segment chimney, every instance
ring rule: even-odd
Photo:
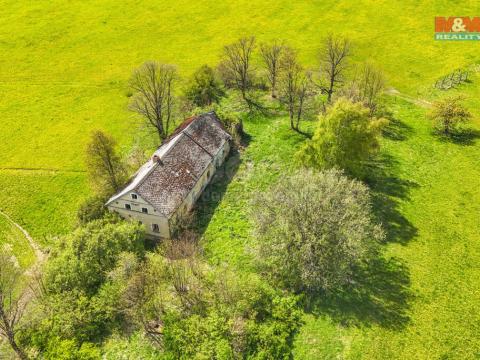
[[[157,163],[161,165],[163,165],[163,164],[160,158],[157,154],[154,154],[152,157],[152,162]]]

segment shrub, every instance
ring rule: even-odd
[[[364,175],[366,163],[378,152],[380,145],[379,140],[382,128],[386,125],[387,120],[369,117],[369,111],[360,104],[341,98],[327,112],[324,116],[320,116],[313,138],[302,147],[297,155],[301,163],[306,166],[321,169],[340,168],[353,175],[360,177]]]
[[[107,200],[105,196],[96,195],[88,198],[81,204],[77,212],[77,218],[80,225],[84,225],[91,221],[100,219],[106,214],[107,210],[104,205]]]
[[[257,252],[260,263],[272,277],[288,288],[298,291],[313,291],[334,289],[347,283],[354,267],[366,261],[375,253],[376,245],[384,236],[380,226],[375,224],[371,212],[370,199],[367,187],[358,181],[349,179],[336,169],[318,173],[310,170],[302,170],[292,176],[284,178],[267,192],[258,194],[252,208],[252,215],[256,224],[256,233],[259,238]]]
[[[98,220],[89,223],[83,227],[78,229],[70,235],[63,238],[58,248],[53,251],[53,257],[47,264],[45,271],[46,287],[54,293],[76,289],[91,294],[97,291],[99,286],[105,281],[106,273],[113,269],[121,252],[130,251],[140,255],[143,251],[144,232],[139,224],[123,222],[117,223],[111,223],[106,220]]]
[[[220,81],[218,80],[214,70],[210,67],[206,65],[202,65],[194,74],[186,91],[186,97],[190,100],[197,106],[201,107],[210,105],[215,102],[218,102],[225,94]]]
[[[217,115],[227,130],[232,136],[232,137],[237,144],[239,143],[243,134],[243,125],[242,121],[240,117],[237,112],[230,111],[218,106],[215,110]]]
[[[462,97],[449,97],[434,103],[433,108],[429,114],[429,117],[433,120],[435,129],[448,136],[458,129],[459,125],[466,122],[471,118],[471,114],[462,103]]]
[[[57,360],[100,360],[101,356],[100,351],[94,344],[86,342],[79,346],[76,344],[75,340],[67,339],[69,340],[62,340],[58,338],[52,338],[50,341],[46,352],[44,353],[42,358],[46,359]]]
[[[146,329],[150,339],[158,344],[167,358],[186,359],[277,358],[288,358],[291,354],[293,337],[300,325],[301,313],[297,306],[297,297],[287,296],[269,286],[253,275],[239,276],[227,268],[213,269],[196,255],[172,259],[157,255],[149,255],[146,267],[141,270],[128,287],[128,298],[142,299],[132,307],[136,309],[133,314],[139,324],[161,324],[161,337],[155,327]],[[144,315],[139,319],[140,314]]]
[[[103,349],[104,355],[104,359],[109,360],[115,360],[119,359],[128,360],[153,360],[164,359],[160,350],[155,348],[145,337],[137,333],[126,339],[118,337],[113,337],[107,341]]]

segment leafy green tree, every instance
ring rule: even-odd
[[[84,225],[91,221],[100,219],[106,214],[107,210],[104,205],[107,200],[105,196],[94,195],[94,196],[89,197],[82,203],[77,211],[77,218],[80,225]]]
[[[365,164],[378,152],[380,145],[379,140],[382,128],[388,123],[385,119],[370,118],[369,110],[358,103],[353,103],[349,100],[341,98],[325,114],[320,116],[313,138],[305,143],[297,154],[301,163],[306,166],[321,169],[340,168],[355,176],[364,176]]]
[[[449,97],[438,101],[433,104],[433,108],[429,114],[429,117],[433,120],[435,129],[447,136],[451,135],[456,130],[460,124],[467,122],[472,116],[468,110],[462,103],[462,97]]]
[[[150,339],[164,350],[165,358],[192,359],[226,359],[247,357],[252,358],[288,358],[291,354],[293,337],[300,324],[301,314],[297,307],[297,297],[284,296],[254,276],[240,277],[227,268],[214,269],[204,262],[189,244],[182,239],[168,243],[162,255],[154,254],[148,255],[146,265],[140,268],[137,274],[131,277],[124,294],[126,308],[131,309],[128,313],[134,318],[133,322],[141,326]]]
[[[349,179],[336,169],[323,172],[315,172],[311,170],[301,170],[292,176],[286,177],[268,191],[257,195],[252,208],[252,215],[255,220],[258,239],[258,255],[260,262],[273,277],[286,287],[299,291],[314,291],[335,289],[347,283],[354,268],[366,261],[375,254],[376,246],[384,237],[381,227],[374,222],[371,212],[370,197],[367,187],[358,181]]]
[[[115,147],[116,143],[114,139],[110,136],[101,131],[96,131],[92,133],[90,142],[87,144],[86,153],[86,163],[87,173],[91,183],[96,191],[100,194],[110,194],[118,191],[126,179],[126,175],[125,168],[120,157],[116,152]]]
[[[52,251],[52,258],[47,264],[45,271],[45,281],[48,291],[59,293],[66,291],[76,290],[91,294],[95,293],[106,280],[107,272],[112,270],[115,266],[119,256],[122,252],[129,251],[141,255],[143,251],[144,232],[141,226],[134,223],[122,222],[116,223],[105,220],[92,221],[61,240],[59,248]]]
[[[217,78],[214,70],[207,65],[203,65],[195,72],[186,91],[186,97],[199,107],[208,106],[215,102],[217,102],[226,94],[223,90],[221,82]]]
[[[143,257],[143,230],[141,226],[134,223],[120,222],[105,218],[105,219],[93,221],[61,239],[51,252],[45,267],[41,283],[41,295],[38,302],[37,314],[24,337],[24,342],[41,352],[46,358],[86,359],[95,358],[96,349],[87,347],[87,342],[99,342],[124,323],[120,305],[124,284],[114,279],[121,278],[119,274],[127,272],[132,263],[135,270],[137,261]],[[65,357],[69,353],[74,357]],[[76,349],[73,353],[69,348]]]

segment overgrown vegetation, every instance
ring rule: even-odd
[[[200,64],[215,65],[222,46],[243,33],[255,33],[258,20],[269,26],[269,33],[258,40],[273,45],[266,36],[282,37],[299,52],[303,68],[312,68],[320,102],[344,96],[367,105],[370,116],[378,116],[379,96],[371,103],[370,95],[383,88],[383,74],[373,64],[368,72],[360,65],[355,78],[354,62],[370,59],[381,65],[391,85],[414,96],[418,103],[427,103],[417,97],[440,98],[444,95],[422,88],[458,66],[474,61],[475,50],[451,43],[452,52],[444,52],[444,45],[420,37],[412,43],[412,30],[429,26],[429,12],[439,4],[374,5],[361,1],[347,6],[311,3],[293,4],[281,2],[262,4],[237,3],[213,7],[208,2],[165,11],[164,4],[149,4],[148,13],[162,11],[164,21],[153,27],[145,18],[147,9],[138,4],[127,9],[108,2],[92,13],[88,3],[76,8],[75,21],[70,15],[70,10],[57,4],[21,4],[10,9],[4,25],[15,24],[15,31],[10,32],[14,47],[6,41],[2,133],[0,183],[5,190],[0,196],[1,208],[26,227],[42,244],[51,246],[58,241],[46,235],[71,232],[80,199],[87,196],[85,177],[78,152],[88,140],[88,130],[100,128],[118,139],[123,153],[136,129],[125,109],[126,80],[132,68],[151,56],[179,64],[187,76]],[[384,99],[393,110],[392,119],[378,141],[383,150],[370,153],[368,168],[361,167],[371,189],[374,211],[386,227],[386,260],[378,260],[352,277],[353,286],[304,309],[307,313],[294,353],[296,358],[472,358],[478,353],[476,318],[477,242],[478,225],[475,218],[478,192],[471,182],[478,178],[476,116],[478,94],[475,74],[471,74],[470,81],[451,91],[471,95],[464,101],[473,112],[472,131],[463,132],[453,128],[446,137],[435,138],[423,110],[402,101],[395,102]],[[246,94],[255,101],[249,114],[223,100],[219,106],[232,120],[245,126],[244,148],[232,183],[212,185],[220,192],[209,197],[200,224],[208,262],[201,258],[203,274],[221,271],[220,262],[233,263],[236,275],[265,286],[263,279],[248,274],[254,271],[249,250],[256,244],[250,234],[251,224],[245,212],[251,196],[259,189],[267,191],[278,179],[292,172],[296,164],[292,156],[306,138],[288,129],[288,118],[267,116],[278,112],[277,102],[263,101],[266,86],[271,96],[280,89],[257,71]],[[92,341],[61,337],[41,346],[46,357],[59,358],[66,356],[81,358],[159,358],[165,354],[135,321],[129,320],[113,333]],[[348,33],[354,55],[330,95],[325,73],[313,61],[332,20],[348,15],[349,22],[337,22],[338,40]],[[180,316],[177,334],[192,334],[200,339],[195,344],[205,356],[228,354],[231,348],[239,349],[230,328],[218,320],[219,316],[209,314],[196,320]],[[96,297],[76,299],[66,296],[66,303],[73,304],[59,315],[80,319],[78,327],[90,326],[87,314],[98,307]],[[114,274],[121,284],[143,259],[124,254],[117,262],[123,270]],[[86,204],[79,216],[89,222],[103,215],[92,199],[92,213]],[[271,325],[285,324],[283,335],[267,338],[284,339],[295,332],[296,321],[275,321]],[[130,37],[121,33],[118,21],[125,15],[135,25],[129,29]],[[191,346],[172,336],[171,352]],[[263,66],[257,48],[252,58],[252,70]],[[365,25],[363,16],[368,16],[370,25],[363,33],[350,30]],[[275,356],[291,352],[290,337],[284,346],[268,346],[286,351]],[[302,121],[301,130],[310,136],[313,123]],[[38,45],[46,41],[59,45],[56,52]],[[254,111],[258,101],[269,108],[261,115]],[[199,31],[192,33],[190,20],[197,17]],[[432,66],[432,59],[442,56],[442,66]],[[18,342],[29,347],[29,338],[21,335]],[[200,20],[198,12],[212,15]],[[213,38],[209,31],[222,28]],[[188,29],[188,42],[181,33]],[[189,20],[189,26],[182,26],[183,19]],[[153,254],[160,263],[164,256]],[[177,115],[169,130],[182,116]],[[221,336],[211,337],[220,329]],[[57,72],[50,72],[53,62]],[[449,4],[440,10],[448,12]]]

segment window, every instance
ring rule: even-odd
[[[148,214],[148,209],[146,208],[142,208],[142,213],[144,213]]]
[[[137,199],[137,194],[133,194],[133,192],[131,195],[132,199]]]
[[[129,204],[125,204],[125,209],[130,210],[131,210],[131,205]]]
[[[152,231],[158,233],[159,231],[159,225],[157,224],[152,224],[151,227],[152,227]]]

